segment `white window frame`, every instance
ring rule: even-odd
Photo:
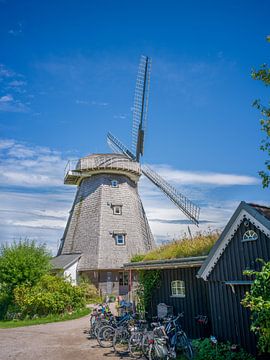
[[[114,180],[111,180],[111,186],[115,188],[119,187],[119,184],[117,180],[116,179],[112,179]]]
[[[179,297],[184,298],[186,296],[185,287],[185,282],[182,280],[175,280],[171,281],[171,296],[174,297]]]
[[[120,234],[115,234],[114,236],[115,240],[115,244],[118,246],[124,246],[126,243],[125,234],[122,234],[118,233]],[[123,240],[119,242],[120,237]]]
[[[122,205],[112,205],[113,210],[113,214],[116,215],[122,215]],[[117,211],[118,210],[120,211]]]
[[[243,242],[256,241],[258,238],[258,232],[257,234],[254,230],[250,229],[248,230],[244,233],[241,241]]]

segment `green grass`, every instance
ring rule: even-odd
[[[153,260],[158,260],[180,258],[208,255],[210,250],[220,235],[218,231],[209,231],[205,233],[198,233],[191,239],[186,237],[182,239],[171,242],[165,245],[162,245],[149,252],[145,254],[138,254],[134,256],[131,260],[131,262],[135,262]]]
[[[79,311],[75,312],[71,314],[57,315],[52,315],[45,317],[33,319],[19,320],[4,321],[0,321],[0,328],[12,328],[24,326],[28,326],[48,323],[65,321],[70,320],[76,319],[87,315],[90,314],[90,309],[86,308]]]

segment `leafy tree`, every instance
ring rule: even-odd
[[[260,149],[265,152],[266,152],[267,156],[267,160],[265,161],[265,165],[266,169],[259,172],[259,176],[260,175],[262,179],[262,183],[264,188],[270,186],[270,101],[267,107],[261,104],[260,100],[254,100],[253,106],[255,107],[261,112],[262,118],[260,121],[261,123],[261,130],[265,133],[266,137],[261,141]],[[262,64],[259,70],[252,70],[252,79],[259,80],[263,82],[265,86],[270,86],[270,67],[266,64]],[[270,43],[270,36],[268,36],[267,39]]]
[[[13,303],[14,297],[13,290],[19,285],[25,284],[32,285],[36,284],[39,279],[45,274],[47,273],[50,267],[50,255],[44,245],[38,245],[34,242],[26,239],[18,242],[14,242],[10,245],[6,244],[1,246],[0,251],[0,318],[4,317],[9,305]]]
[[[265,263],[261,260],[263,262],[263,266],[260,272],[258,272],[251,270],[244,271],[244,275],[255,276],[254,284],[253,282],[250,292],[247,292],[244,299],[242,300],[242,304],[246,307],[250,308],[252,316],[252,323],[251,330],[258,335],[258,347],[261,352],[270,353],[270,262]]]

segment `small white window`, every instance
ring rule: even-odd
[[[118,187],[118,181],[116,180],[112,180],[111,182],[111,186],[114,187]]]
[[[253,230],[247,230],[244,234],[242,240],[243,242],[248,241],[254,241],[258,239],[258,234]]]
[[[116,234],[114,235],[115,239],[116,245],[125,245],[125,235],[123,234]]]
[[[122,215],[122,206],[120,205],[114,205],[112,206],[113,210],[113,214],[116,215]]]
[[[172,296],[179,297],[185,297],[185,285],[184,281],[180,280],[176,280],[171,282],[171,292]]]

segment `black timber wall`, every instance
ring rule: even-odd
[[[243,274],[244,270],[249,269],[260,270],[262,265],[255,260],[260,257],[266,261],[270,261],[270,239],[250,223],[247,228],[243,222],[236,232],[219,260],[210,274],[208,280],[209,297],[211,312],[212,332],[219,340],[230,340],[231,342],[241,344],[244,348],[253,353],[256,353],[256,339],[254,335],[250,330],[250,314],[249,310],[243,307],[240,303],[244,296],[246,291],[250,290],[250,286],[246,285],[235,285],[232,287],[224,282],[247,280],[252,280]],[[242,242],[243,234],[247,229],[253,229],[258,235],[258,240],[252,241]]]
[[[167,269],[161,270],[161,280],[159,286],[153,291],[151,306],[148,310],[151,315],[157,315],[157,305],[160,303],[164,303],[167,305],[173,306],[173,311],[176,316],[179,312],[184,312],[184,316],[181,320],[182,327],[190,338],[197,338],[210,335],[208,330],[210,323],[206,329],[206,327],[202,327],[196,323],[195,316],[200,315],[209,315],[209,306],[207,290],[207,283],[195,277],[200,267],[192,267],[194,268],[189,268]],[[183,280],[185,283],[185,289],[186,295],[184,298],[171,296],[171,282],[175,280]]]

